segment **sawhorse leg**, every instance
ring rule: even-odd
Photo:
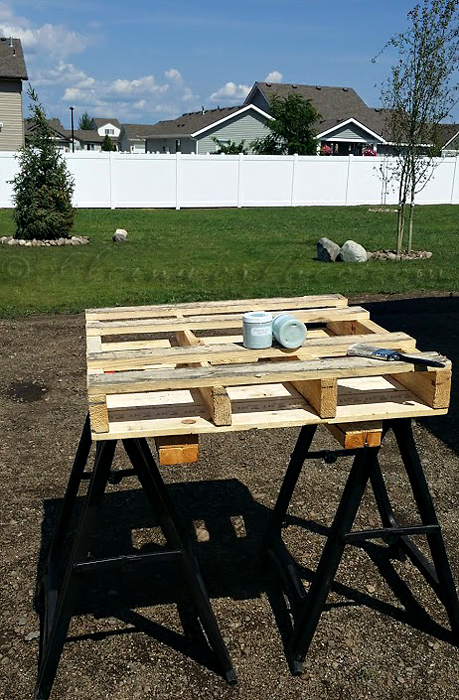
[[[410,526],[400,526],[395,517],[377,459],[379,448],[362,448],[355,450],[344,450],[313,452],[308,451],[315,431],[312,427],[303,428],[294,451],[268,528],[265,549],[280,573],[285,591],[290,601],[293,618],[293,630],[288,647],[292,673],[299,674],[314,634],[346,544],[369,539],[382,539],[407,555],[424,576],[446,608],[453,634],[459,637],[459,604],[440,528],[416,448],[409,419],[401,419],[394,421],[388,421],[384,427],[383,436],[391,427],[396,437],[401,457],[409,479],[422,524]],[[355,459],[318,566],[307,593],[297,573],[296,567],[281,538],[281,527],[303,465],[306,459],[331,456],[340,456],[355,454]],[[383,527],[379,529],[359,531],[351,531],[361,500],[369,480],[374,492]],[[433,566],[412,542],[409,535],[427,535],[433,562]]]
[[[62,513],[58,524],[43,578],[38,587],[37,595],[43,603],[38,678],[34,696],[35,700],[45,700],[49,697],[70,622],[78,595],[80,576],[86,572],[118,568],[126,564],[171,560],[181,565],[184,581],[191,596],[209,643],[221,664],[227,683],[236,683],[236,675],[215,618],[201,574],[188,537],[181,525],[146,440],[126,440],[122,442],[134,469],[111,472],[116,441],[101,441],[96,444],[96,456],[88,490],[72,547],[66,563],[61,585],[59,585],[58,569],[62,559],[62,546],[76,501],[80,484],[87,475],[85,468],[91,444],[90,429],[88,419],[85,424],[65,496]],[[89,557],[91,539],[94,531],[96,515],[101,503],[108,481],[117,483],[122,476],[137,475],[153,508],[165,536],[169,549],[147,554],[124,555],[107,559],[93,559]]]

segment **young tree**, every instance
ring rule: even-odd
[[[95,127],[94,122],[92,116],[91,118],[86,110],[80,117],[79,120],[79,129],[82,130],[93,130]]]
[[[106,134],[102,142],[101,146],[101,150],[108,152],[117,150],[115,145],[108,135]]]
[[[46,240],[67,237],[73,223],[74,214],[71,201],[74,185],[63,156],[59,151],[55,143],[52,131],[47,121],[45,112],[34,90],[29,88],[28,95],[30,96],[33,128],[27,144],[22,148],[17,157],[19,162],[19,171],[12,182],[15,207],[13,216],[16,224],[16,238]]]
[[[227,143],[222,142],[222,141],[215,137],[212,137],[213,142],[217,145],[218,149],[214,154],[222,154],[231,155],[246,154],[247,152],[245,145],[245,140],[240,141],[242,142],[237,143],[231,140]]]
[[[266,125],[270,132],[266,137],[257,139],[250,144],[252,148],[257,154],[272,155],[292,154],[307,155],[316,155],[317,151],[316,130],[315,126],[320,118],[319,114],[313,104],[299,95],[291,94],[284,98],[274,95],[271,101],[271,111],[274,118]]]
[[[383,106],[387,111],[387,124],[391,140],[397,145],[396,163],[392,173],[398,183],[397,253],[401,253],[405,235],[407,204],[409,208],[407,249],[411,251],[412,243],[415,196],[426,185],[439,161],[434,159],[440,152],[440,123],[448,117],[456,101],[457,78],[454,74],[458,66],[459,56],[459,31],[458,0],[422,0],[407,14],[408,26],[406,31],[391,38],[382,51],[393,47],[398,53],[398,60],[391,68],[390,76],[383,86],[381,95]]]

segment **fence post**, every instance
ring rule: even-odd
[[[456,154],[453,173],[450,202],[452,205],[454,202],[454,197],[455,185],[457,169],[458,160],[459,156],[457,155]]]
[[[351,153],[348,157],[348,165],[346,183],[345,201],[345,205],[348,205],[349,201],[349,190],[351,171],[351,166],[352,160],[354,156]]]
[[[110,209],[116,209],[116,203],[114,194],[113,171],[112,157],[112,153],[110,150],[108,154],[109,160],[108,166],[109,168],[109,189]]]
[[[176,206],[176,210],[180,210],[180,158],[181,154],[180,152],[176,152]]]
[[[296,152],[293,157],[292,168],[291,189],[290,206],[294,207],[294,196],[295,178],[298,160],[298,155]]]
[[[237,208],[241,208],[242,206],[241,202],[242,198],[242,176],[243,162],[244,154],[239,152],[238,164],[238,168],[237,189]]]

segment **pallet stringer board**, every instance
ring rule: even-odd
[[[332,418],[336,417],[338,396],[338,384],[336,378],[322,378],[317,380],[305,381],[290,381],[291,385],[300,393],[317,412],[321,418]]]
[[[222,384],[210,387],[203,387],[199,388],[199,392],[210,414],[212,421],[218,426],[232,425],[232,414],[231,401],[225,388]],[[203,341],[199,338],[189,329],[178,331],[175,334],[176,339],[180,346],[185,347],[204,345]],[[187,366],[200,367],[210,366],[210,362],[204,361],[203,362],[191,363]]]
[[[433,369],[426,371],[417,371],[398,374],[396,378],[398,382],[431,407],[435,409],[448,408],[450,402],[451,380],[451,366],[446,366],[445,368]]]

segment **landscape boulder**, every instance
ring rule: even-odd
[[[112,237],[112,241],[117,243],[121,242],[125,242],[127,239],[127,231],[123,229],[116,229],[115,233]]]
[[[335,243],[330,239],[326,237],[322,237],[318,242],[317,247],[317,256],[319,261],[328,262],[335,262],[337,258],[341,251],[340,246]]]
[[[367,262],[367,253],[364,247],[352,240],[347,240],[344,244],[341,249],[341,253],[340,253],[342,261],[347,262]]]

